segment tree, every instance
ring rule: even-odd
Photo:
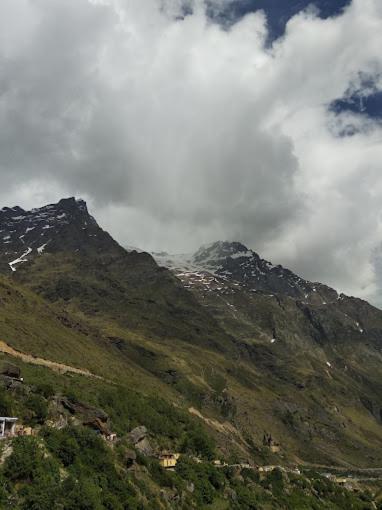
[[[13,442],[13,452],[6,460],[4,466],[4,474],[9,480],[16,481],[21,481],[32,482],[43,462],[43,454],[36,438],[30,437],[18,437]]]
[[[200,427],[198,427],[186,433],[183,442],[181,446],[181,451],[185,453],[192,453],[207,459],[211,461],[214,457],[215,449],[215,444],[212,438]]]

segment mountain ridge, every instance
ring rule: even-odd
[[[319,282],[311,282],[301,277],[279,264],[275,265],[259,256],[256,252],[237,241],[217,241],[200,247],[194,254],[175,256],[165,253],[151,253],[158,264],[170,268],[181,278],[190,275],[198,276],[198,271],[209,273],[223,280],[234,280],[244,285],[252,291],[260,291],[286,295],[307,302],[326,304],[340,298],[336,290]]]

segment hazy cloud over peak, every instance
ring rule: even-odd
[[[374,298],[380,294],[374,255],[381,242],[382,165],[382,131],[380,118],[359,109],[343,108],[339,102],[356,94],[365,98],[382,90],[382,9],[379,0],[355,0],[337,17],[321,19],[313,9],[301,11],[288,21],[283,37],[267,45],[269,21],[263,11],[249,13],[227,27],[209,18],[207,3],[201,0],[2,0],[0,7],[0,196],[2,205],[34,206],[71,194],[84,196],[100,222],[122,243],[160,250],[188,251],[217,238],[240,240],[267,257],[289,266],[306,277],[320,280],[352,293]]]

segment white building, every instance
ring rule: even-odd
[[[0,417],[0,439],[15,436],[15,432],[16,424],[18,418],[14,417]]]

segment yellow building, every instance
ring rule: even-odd
[[[159,457],[159,462],[162,467],[166,469],[174,469],[181,454],[177,453],[163,452]]]

